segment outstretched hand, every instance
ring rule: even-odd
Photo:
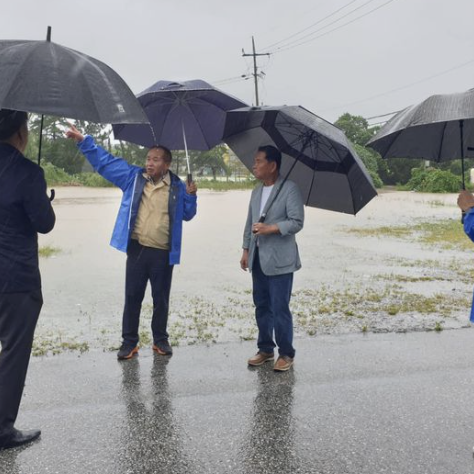
[[[70,128],[66,131],[66,137],[69,138],[74,139],[78,143],[84,140],[84,136],[74,125],[69,122],[67,122]]]

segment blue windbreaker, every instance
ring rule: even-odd
[[[98,173],[123,191],[123,196],[110,243],[112,247],[116,248],[121,251],[126,252],[135,224],[142,195],[146,180],[143,176],[144,168],[128,164],[124,159],[115,157],[96,144],[91,136],[86,135],[83,141],[77,144],[79,149]],[[170,231],[170,244],[169,261],[170,265],[179,264],[180,260],[182,235],[182,222],[191,220],[195,216],[197,207],[197,196],[186,193],[185,184],[174,174],[170,172],[171,180],[169,203]]]
[[[471,208],[466,214],[464,218],[464,230],[468,237],[474,242],[474,208]],[[474,323],[474,293],[473,296],[473,300],[471,308],[470,319],[470,321]]]

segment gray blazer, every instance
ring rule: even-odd
[[[303,228],[304,218],[304,208],[301,194],[297,185],[290,180],[286,181],[274,203],[268,208],[278,189],[283,184],[283,179],[280,175],[275,184],[263,212],[267,212],[265,224],[276,224],[279,228],[280,234],[254,236],[251,231],[253,223],[257,223],[260,218],[260,207],[263,185],[257,186],[252,192],[243,239],[243,248],[249,250],[248,267],[251,272],[254,259],[257,237],[260,262],[263,273],[268,276],[291,273],[302,267],[295,238],[295,234]]]

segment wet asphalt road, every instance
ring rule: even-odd
[[[255,349],[251,342],[199,347],[177,348],[171,360],[152,355],[150,347],[142,349],[139,358],[120,364],[113,353],[93,352],[83,355],[63,355],[32,360],[24,399],[17,427],[40,427],[43,431],[42,439],[28,448],[0,452],[0,474],[21,474],[244,473],[338,473],[461,474],[474,473],[472,450],[474,443],[474,330],[466,329],[436,333],[428,333],[328,336],[296,341],[297,357],[294,370],[283,374],[274,373],[270,365],[257,369],[248,369],[245,362]]]

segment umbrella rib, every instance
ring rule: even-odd
[[[441,140],[439,148],[438,157],[437,161],[440,162],[441,160],[441,156],[442,148],[444,141],[445,133],[447,126],[448,122],[445,122],[441,136]]]
[[[189,110],[195,119],[204,140],[204,141],[209,150],[210,148],[210,147],[205,135],[204,131],[202,128],[200,123],[195,114],[193,110],[189,106]]]
[[[311,194],[314,183],[314,181],[316,173],[317,172],[313,171],[312,176],[311,183],[309,189],[308,194],[305,205],[309,206],[308,205],[310,198]]]
[[[87,61],[103,78],[105,75],[103,72],[97,65],[97,64],[85,55],[84,55],[77,51],[70,49],[73,54],[81,59]],[[95,100],[93,104],[96,111],[96,114],[98,118],[98,122],[102,124],[99,110],[96,105]],[[86,79],[85,83],[90,92],[92,97],[94,97],[94,94],[92,92],[91,86]],[[80,73],[82,77],[84,77],[85,69],[80,67]],[[110,89],[109,87],[109,92],[113,92]],[[115,94],[116,96],[116,92],[114,89]]]

